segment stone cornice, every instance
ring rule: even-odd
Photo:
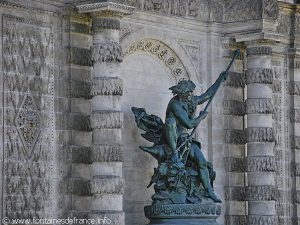
[[[83,13],[102,12],[115,12],[124,15],[124,16],[132,14],[135,8],[135,7],[130,6],[122,4],[120,4],[112,2],[101,2],[97,3],[91,3],[78,5],[76,6],[79,12],[79,13]]]

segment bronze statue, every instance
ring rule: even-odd
[[[216,176],[211,163],[207,162],[201,150],[201,143],[192,138],[196,128],[199,124],[207,115],[207,109],[220,86],[227,78],[229,69],[235,59],[240,51],[236,51],[234,57],[226,71],[222,72],[213,85],[203,94],[199,96],[194,96],[193,92],[196,86],[191,80],[182,80],[176,85],[169,88],[175,96],[169,102],[166,111],[166,115],[165,124],[158,116],[146,114],[145,109],[132,107],[136,122],[138,127],[146,132],[142,136],[147,140],[154,143],[152,147],[139,147],[144,151],[149,153],[158,160],[159,164],[154,170],[154,174],[148,187],[154,184],[155,193],[152,197],[153,205],[158,204],[200,204],[206,199],[211,199],[217,203],[222,201],[216,195],[213,190],[213,182]],[[198,116],[195,116],[197,106],[206,102],[208,102],[204,110],[200,112]],[[187,133],[189,129],[193,129],[191,134]]]

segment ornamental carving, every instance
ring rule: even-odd
[[[189,77],[185,68],[182,62],[172,49],[171,49],[166,45],[164,43],[157,40],[151,39],[144,39],[142,40],[134,43],[129,46],[124,52],[125,56],[132,54],[136,52],[145,52],[155,56],[158,59],[164,63],[169,69],[171,73],[175,78],[176,80],[180,80],[180,79]]]
[[[18,112],[15,119],[15,126],[16,126],[24,147],[26,149],[25,154],[26,155],[29,160],[32,156],[32,152],[37,141],[38,137],[40,133],[41,123],[41,118],[39,114],[38,109],[32,97],[28,95],[26,95]]]

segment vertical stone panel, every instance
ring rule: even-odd
[[[56,155],[55,142],[54,89],[54,79],[55,75],[54,64],[55,55],[54,51],[53,26],[47,23],[25,19],[8,15],[3,15],[3,49],[2,49],[4,100],[3,110],[4,126],[4,146],[3,197],[4,204],[3,215],[12,218],[31,218],[35,217],[39,218],[52,215],[55,215],[57,197],[56,190],[57,181],[53,178],[56,176],[55,159]]]
[[[246,73],[247,93],[247,125],[246,136],[248,145],[246,167],[248,182],[246,188],[246,193],[248,204],[248,213],[247,224],[251,225],[258,224],[277,224],[276,210],[275,205],[276,201],[272,198],[262,198],[258,196],[258,192],[252,190],[257,190],[262,186],[267,190],[275,188],[275,172],[276,167],[274,157],[274,151],[273,146],[270,152],[267,148],[262,148],[260,152],[256,150],[260,147],[262,143],[274,143],[275,139],[274,134],[274,130],[272,118],[273,108],[274,106],[272,102],[273,94],[269,86],[273,84],[273,71],[271,66],[272,54],[272,42],[262,41],[253,41],[247,45],[247,69]],[[260,44],[262,43],[267,43],[271,46]]]
[[[225,99],[223,104],[226,124],[224,133],[225,137],[226,148],[224,162],[225,160],[225,170],[229,178],[225,182],[225,199],[226,203],[225,220],[225,225],[236,225],[238,220],[241,225],[246,216],[245,191],[245,169],[246,164],[245,157],[245,145],[246,143],[244,125],[244,117],[246,110],[243,93],[245,85],[244,64],[244,53],[243,49],[240,55],[236,60],[229,73],[228,79],[225,83]],[[228,62],[231,60],[231,56],[234,49],[227,49],[226,57]],[[237,48],[243,46],[231,46]],[[235,93],[230,95],[226,93]],[[230,182],[234,180],[239,182]],[[238,179],[242,177],[244,179]]]

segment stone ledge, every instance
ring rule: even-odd
[[[273,108],[273,104],[272,99],[265,98],[267,99],[247,99],[246,102],[246,108],[247,114],[260,113],[270,114],[273,113],[274,109]]]
[[[95,129],[108,128],[122,128],[123,124],[123,113],[119,111],[93,111],[91,114],[90,118],[91,128]]]
[[[259,84],[272,84],[273,82],[273,71],[272,69],[264,68],[256,68],[254,69],[250,69],[246,70],[246,84],[258,83]]]
[[[99,95],[120,95],[120,97],[123,93],[123,80],[117,77],[102,77],[100,78],[95,78],[92,80],[90,94],[91,97]]]

